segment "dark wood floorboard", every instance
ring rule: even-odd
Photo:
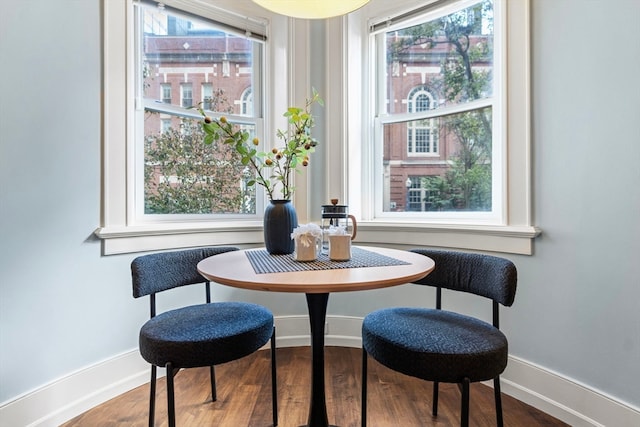
[[[263,350],[251,356],[216,367],[218,391],[218,402],[211,402],[208,368],[183,369],[175,378],[177,426],[271,427],[270,368],[269,351]],[[431,417],[432,383],[419,380],[396,373],[369,359],[368,427],[406,427],[459,426],[460,393],[455,385],[441,384],[438,418]],[[343,427],[360,427],[360,391],[361,349],[328,346],[325,353],[328,419],[330,423]],[[307,421],[310,386],[310,349],[306,347],[278,348],[278,381],[279,427],[299,427]],[[145,384],[104,403],[65,423],[62,427],[147,426],[149,385]],[[503,393],[503,408],[505,427],[562,426],[566,424]],[[475,427],[495,426],[493,389],[478,383],[471,385],[470,426]],[[163,378],[158,381],[156,411],[156,426],[167,426],[166,395],[165,382]]]

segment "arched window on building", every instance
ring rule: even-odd
[[[410,155],[438,154],[438,118],[411,121],[407,123],[407,148],[409,156]],[[424,86],[419,86],[411,90],[408,96],[407,103],[408,113],[415,113],[430,110],[437,108],[437,104],[432,95]]]
[[[252,88],[248,87],[241,95],[240,115],[247,116],[251,116],[253,113],[253,97]]]

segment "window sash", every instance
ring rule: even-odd
[[[135,5],[156,8],[192,21],[205,23],[217,27],[226,32],[238,36],[246,37],[258,41],[263,42],[267,40],[267,36],[266,21],[260,20],[250,17],[244,17],[234,13],[226,12],[219,8],[208,5],[204,5],[188,0],[164,0],[160,1],[150,0],[134,0]]]
[[[139,26],[134,25],[135,34],[134,41],[137,99],[134,119],[132,175],[136,178],[127,184],[132,189],[133,201],[129,216],[131,224],[150,225],[168,223],[199,223],[203,221],[223,222],[231,220],[255,220],[261,218],[265,203],[265,197],[262,191],[255,191],[255,214],[242,213],[170,214],[150,214],[145,212],[144,140],[145,136],[145,112],[161,113],[163,119],[174,117],[201,120],[201,115],[197,110],[188,108],[195,105],[193,82],[182,82],[179,87],[180,105],[173,105],[143,96],[143,77],[141,72],[142,56],[142,41],[143,35],[138,28],[142,28],[142,9],[148,5],[134,4],[134,16]],[[264,78],[263,43],[253,43],[251,67],[253,93],[257,93],[257,103],[252,110],[253,116],[243,116],[226,113],[220,113],[207,110],[208,115],[215,118],[225,116],[230,123],[246,127],[253,130],[260,141],[264,141],[264,120],[261,116],[263,109],[259,104],[263,101],[259,91],[265,86],[261,83]],[[216,21],[199,19],[209,27],[226,32],[228,27]],[[175,8],[168,8],[171,15],[183,16],[192,21],[195,17],[191,14],[183,14]],[[166,85],[160,82],[163,97]]]
[[[438,1],[395,18],[386,21],[384,26],[370,26],[370,42],[373,47],[372,74],[373,85],[377,93],[373,120],[374,152],[374,193],[371,199],[373,219],[407,219],[424,222],[443,222],[463,224],[505,224],[507,220],[505,211],[506,197],[503,157],[506,139],[503,134],[505,130],[502,104],[506,82],[502,79],[505,49],[506,45],[502,36],[506,23],[502,10],[502,0],[494,0],[494,13],[493,88],[491,96],[467,102],[445,105],[435,109],[391,114],[387,112],[386,99],[388,79],[386,75],[387,61],[385,36],[388,32],[409,27],[440,18],[454,12],[467,8],[483,0],[447,0]],[[411,121],[445,118],[452,115],[480,110],[484,108],[492,108],[492,189],[491,212],[480,211],[406,212],[385,211],[385,201],[389,196],[391,189],[386,187],[384,176],[389,173],[383,165],[383,129],[386,124],[407,123],[409,133]],[[415,141],[408,140],[407,150],[410,158],[425,155],[415,151]]]

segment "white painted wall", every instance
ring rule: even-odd
[[[640,318],[637,307],[640,300],[640,119],[640,2],[633,0],[532,0],[533,58],[533,135],[535,224],[543,229],[532,256],[508,256],[518,265],[520,281],[515,306],[503,312],[503,327],[510,339],[511,355],[636,408],[640,408]],[[0,15],[0,300],[0,408],[35,389],[136,348],[138,328],[147,317],[147,301],[131,298],[129,264],[134,255],[101,257],[100,244],[91,234],[100,223],[100,48],[100,0],[3,0]],[[330,299],[329,314],[360,316],[383,305],[413,303],[422,296],[430,303],[432,294],[413,285],[363,294],[334,294]],[[243,298],[267,304],[278,316],[306,314],[303,297],[252,292],[216,287],[219,299]],[[173,304],[192,301],[195,293],[185,289],[175,294]],[[451,300],[456,305],[474,304],[462,297]]]

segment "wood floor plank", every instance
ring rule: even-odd
[[[216,366],[218,400],[212,403],[208,368],[183,369],[175,376],[177,426],[272,427],[271,404],[270,355],[265,349],[240,360]],[[460,395],[456,385],[441,384],[438,417],[431,416],[431,400],[432,384],[394,372],[369,358],[368,427],[439,427],[459,425]],[[361,349],[328,346],[325,352],[327,399],[327,410],[330,423],[343,427],[359,427],[360,420]],[[279,427],[298,427],[306,423],[309,403],[311,358],[309,347],[278,348],[278,387]],[[103,427],[122,426],[143,427],[148,425],[148,401],[149,385],[146,384],[119,396],[92,409],[65,423],[61,427]],[[505,425],[511,427],[560,427],[566,424],[503,393],[503,410]],[[492,389],[482,384],[471,384],[470,427],[494,427],[496,422]],[[157,384],[156,426],[167,426],[166,385],[163,377]]]

